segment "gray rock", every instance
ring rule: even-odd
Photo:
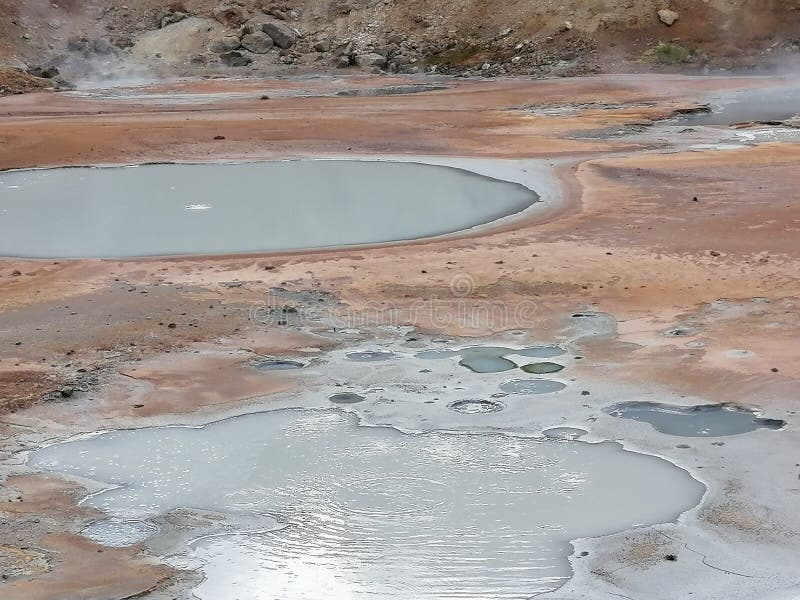
[[[245,20],[245,15],[242,8],[233,4],[223,3],[214,8],[212,12],[215,19],[224,25],[231,26],[237,26],[242,24]]]
[[[60,75],[60,71],[56,67],[51,65],[45,66],[38,66],[27,69],[29,74],[35,77],[50,79],[56,78]]]
[[[236,50],[241,47],[241,43],[238,37],[232,36],[226,36],[213,41],[210,47],[211,51],[219,54]]]
[[[327,39],[317,41],[314,45],[314,49],[318,52],[329,52],[331,49],[331,42]]]
[[[679,15],[677,12],[667,9],[663,9],[658,11],[658,15],[661,22],[671,27],[673,23],[679,19]]]
[[[375,53],[379,54],[387,58],[389,58],[398,53],[400,49],[398,45],[394,44],[389,44],[375,48]]]
[[[298,36],[297,32],[289,26],[282,22],[278,21],[269,21],[271,22],[264,23],[262,27],[264,33],[265,33],[271,37],[276,45],[284,49],[289,48],[296,43]]]
[[[253,61],[250,57],[238,51],[228,51],[230,52],[221,53],[220,58],[225,65],[233,67],[243,67],[248,65]]]
[[[382,68],[387,65],[387,58],[377,53],[367,53],[365,54],[360,54],[355,57],[355,62],[358,67],[377,67]]]
[[[181,12],[169,12],[163,16],[160,22],[160,27],[163,28],[169,25],[180,22],[188,17],[187,13]]]
[[[113,48],[112,44],[107,39],[103,38],[94,38],[89,44],[89,49],[93,52],[99,54],[108,54],[112,52]]]
[[[248,50],[257,54],[266,54],[273,46],[273,40],[270,36],[263,32],[256,32],[243,36],[241,40],[241,45]]]
[[[341,55],[343,56],[339,56],[336,62],[336,67],[339,68],[346,68],[350,66],[350,60],[349,56],[345,55]]]

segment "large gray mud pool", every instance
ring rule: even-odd
[[[121,520],[147,519],[180,508],[214,511],[232,522],[243,517],[261,519],[258,531],[204,537],[191,544],[192,552],[203,561],[206,579],[194,592],[200,599],[299,600],[331,598],[370,599],[524,598],[559,587],[569,576],[570,539],[608,534],[633,527],[671,521],[700,501],[705,487],[681,469],[662,459],[623,450],[619,444],[520,438],[499,434],[405,434],[387,427],[360,427],[355,417],[338,411],[283,410],[242,416],[199,428],[177,427],[118,431],[47,447],[31,454],[29,464],[38,469],[89,478],[115,487],[87,498],[85,503]]]
[[[678,119],[683,123],[694,125],[709,125],[713,126],[726,125],[749,122],[781,122],[800,115],[800,86],[787,87],[789,86],[733,92],[721,95],[711,101],[708,112],[700,112],[683,116]]]
[[[538,201],[538,195],[522,185],[496,180],[456,168],[396,162],[320,160],[224,164],[168,164],[104,168],[73,168],[0,172],[0,255],[41,258],[104,257],[237,253],[321,248],[419,239],[461,231],[519,213]]]
[[[777,430],[783,428],[786,424],[783,420],[759,418],[753,411],[733,405],[720,404],[691,406],[687,407],[647,402],[627,402],[607,407],[604,411],[612,416],[646,422],[653,426],[658,431],[669,435],[691,437],[716,437],[742,434],[761,428]]]

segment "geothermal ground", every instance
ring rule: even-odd
[[[140,86],[28,94],[0,99],[0,224],[4,258],[0,260],[0,476],[0,595],[4,600],[166,598],[320,598],[781,599],[799,598],[800,460],[797,411],[800,388],[800,175],[799,82],[775,77],[607,76],[554,80],[358,76],[243,80],[194,78]],[[478,202],[437,213],[436,198],[455,187]],[[239,233],[257,219],[273,232],[262,244]],[[53,167],[144,165],[135,169],[29,171]],[[290,165],[296,175],[250,176],[252,170]],[[348,170],[339,187],[318,185],[344,164]],[[295,228],[310,240],[300,246],[276,239]],[[109,251],[124,239],[128,252]]]

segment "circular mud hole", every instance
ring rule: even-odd
[[[542,379],[518,380],[511,380],[500,385],[500,389],[505,392],[516,394],[532,395],[554,393],[562,390],[567,386],[564,383],[552,380]]]
[[[354,352],[346,355],[348,360],[360,362],[373,362],[390,360],[397,357],[393,352],[373,351],[364,351],[362,352]]]
[[[482,399],[478,400],[470,399],[468,400],[459,400],[448,404],[448,409],[464,414],[483,414],[499,412],[504,410],[505,406],[501,403],[496,401]]]
[[[334,394],[329,397],[329,401],[338,404],[353,404],[361,402],[367,399],[365,397],[355,393],[349,392],[345,393],[340,393]]]
[[[251,366],[260,371],[290,370],[303,368],[305,365],[302,363],[297,361],[270,359],[253,362]]]

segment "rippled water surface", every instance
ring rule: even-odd
[[[195,592],[202,600],[235,599],[247,600],[347,598],[368,599],[526,598],[540,591],[556,589],[569,575],[570,539],[604,534],[640,525],[670,521],[699,501],[704,488],[686,472],[661,459],[625,451],[618,444],[517,438],[496,434],[404,434],[389,428],[359,427],[354,417],[335,411],[288,410],[248,415],[197,428],[175,427],[120,431],[44,448],[32,454],[29,463],[42,469],[90,478],[118,486],[85,501],[119,519],[144,519],[182,507],[214,511],[224,515],[261,515],[270,531],[204,538],[193,544],[193,553],[204,560],[206,579]]]
[[[539,199],[535,193],[520,185],[488,178],[460,169],[411,163],[325,160],[234,164],[146,165],[136,167],[55,169],[0,172],[0,256],[55,257],[123,257],[128,256],[237,253],[354,245],[416,239],[464,230],[523,211]]]

